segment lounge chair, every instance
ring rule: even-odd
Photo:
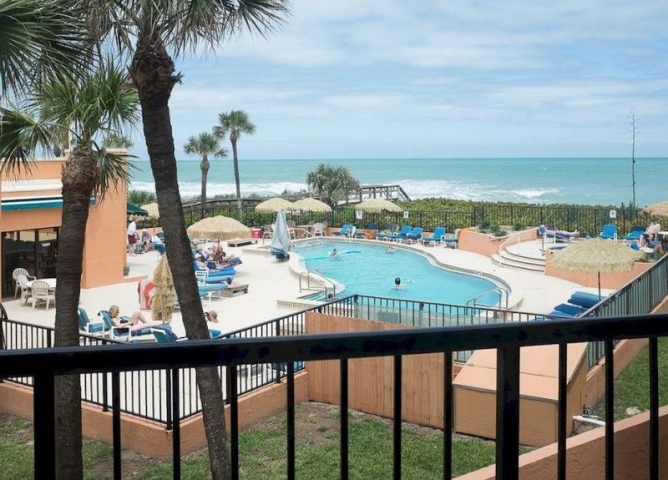
[[[236,271],[233,266],[229,266],[221,269],[201,269],[197,264],[197,262],[193,262],[193,268],[196,273],[205,273],[205,283],[218,283],[227,282],[227,279],[233,280],[233,278],[236,273]]]
[[[617,226],[613,224],[604,224],[603,227],[602,232],[598,234],[598,238],[614,240],[618,239],[617,238]]]
[[[91,321],[86,311],[82,308],[78,307],[77,311],[79,330],[83,333],[103,337],[109,337],[111,329],[103,322],[91,322]]]
[[[562,312],[563,311],[556,310],[554,310],[548,314],[548,316],[555,317],[573,318],[575,315]]]
[[[568,300],[569,303],[583,307],[588,309],[599,303],[606,296],[599,297],[599,295],[585,292],[581,291],[575,291]]]
[[[553,310],[559,311],[567,314],[576,316],[581,314],[587,311],[587,308],[567,303],[561,303],[553,308]]]
[[[578,238],[580,234],[577,230],[571,232],[563,230],[555,230],[554,235],[556,242],[564,242],[571,243],[574,238]]]
[[[406,236],[402,241],[406,241],[411,244],[414,242],[419,242],[422,237],[423,229],[422,227],[413,227],[413,229]]]
[[[423,236],[420,240],[423,245],[433,245],[436,243],[440,243],[442,238],[446,233],[446,227],[436,227],[433,232],[431,236]]]
[[[397,233],[399,229],[399,226],[395,224],[391,224],[388,228],[388,229],[382,232],[377,233],[376,235],[376,239],[378,240],[382,240],[389,241],[391,237]]]
[[[401,242],[408,237],[406,236],[411,233],[413,229],[413,227],[409,225],[403,225],[399,231],[395,234],[390,236],[389,241],[393,241]]]
[[[102,319],[104,323],[111,333],[111,339],[114,340],[127,342],[154,341],[154,338],[150,332],[151,328],[156,328],[171,329],[170,325],[151,326],[133,331],[130,327],[117,327],[113,322],[112,318],[107,310],[101,310],[98,314]]]
[[[350,232],[353,228],[353,224],[343,224],[339,230],[335,232],[332,232],[331,235],[340,237],[343,236],[349,236]]]
[[[622,239],[625,241],[631,242],[635,240],[640,240],[641,236],[645,232],[645,228],[641,225],[633,225],[629,234],[623,236]]]
[[[151,334],[153,335],[157,343],[171,343],[183,341],[188,340],[187,337],[178,337],[171,329],[167,329],[158,327],[153,327],[149,329]]]
[[[458,244],[458,240],[461,230],[459,229],[455,229],[454,233],[450,235],[443,235],[441,238],[440,243],[446,246],[449,246],[453,248],[457,248]]]

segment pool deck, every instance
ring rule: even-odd
[[[236,268],[235,283],[248,284],[248,293],[241,293],[231,297],[203,299],[204,310],[215,309],[218,313],[221,330],[225,332],[233,331],[288,314],[296,309],[299,302],[293,302],[300,297],[298,278],[290,273],[290,263],[275,260],[273,256],[263,253],[262,242],[255,245],[225,248],[227,252],[235,254],[243,259],[243,264]],[[400,248],[415,249],[433,256],[439,262],[460,269],[477,271],[503,279],[512,288],[511,304],[516,304],[514,310],[536,313],[550,313],[555,305],[566,301],[574,290],[594,291],[573,283],[539,273],[520,271],[496,265],[488,257],[442,246],[405,245]],[[97,312],[102,309],[108,309],[111,304],[118,304],[122,314],[129,314],[139,309],[138,281],[81,290],[81,305],[95,322]],[[55,308],[46,309],[19,305],[19,299],[3,301],[10,319],[39,325],[54,326]],[[156,251],[127,257],[131,275],[147,275],[150,279],[160,259]],[[185,335],[181,314],[177,309],[171,323],[178,336]],[[291,310],[279,305],[279,302],[296,303]],[[150,311],[144,311],[145,315],[150,318]],[[376,242],[386,247],[387,242]]]

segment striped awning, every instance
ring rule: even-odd
[[[52,196],[28,197],[2,198],[0,207],[2,211],[28,210],[54,208],[62,208],[63,202],[61,195],[56,195]]]

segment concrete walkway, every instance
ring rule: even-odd
[[[299,268],[295,254],[289,262],[279,262],[269,255],[250,252],[264,247],[261,243],[257,245],[225,248],[227,252],[235,254],[243,259],[243,264],[238,267],[235,282],[249,284],[249,293],[223,299],[203,300],[204,310],[214,309],[218,312],[221,328],[226,333],[288,314],[292,311],[279,307],[277,301],[296,301],[300,295],[298,278],[290,273],[290,268]],[[458,268],[486,273],[502,279],[512,288],[511,303],[515,310],[537,313],[549,313],[553,306],[566,301],[574,290],[594,290],[584,288],[577,284],[537,273],[519,271],[495,265],[488,257],[442,246],[429,246],[413,245],[400,248],[412,248],[432,256],[440,263]],[[121,314],[130,314],[139,308],[138,281],[82,290],[80,303],[94,322],[98,311],[114,304],[119,305]],[[55,308],[45,309],[19,305],[18,299],[3,302],[10,319],[53,327],[55,318]],[[157,252],[151,252],[127,257],[131,275],[146,275],[151,278],[159,259]],[[178,336],[185,335],[180,311],[175,311],[171,325]],[[150,311],[145,311],[145,315],[150,318]],[[377,242],[385,246],[386,242]],[[300,301],[302,305],[309,302]],[[299,308],[298,303],[293,310]]]

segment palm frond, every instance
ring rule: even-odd
[[[125,154],[121,155],[107,151],[105,148],[98,150],[94,150],[94,155],[98,163],[100,175],[100,182],[96,187],[95,192],[101,200],[112,190],[118,192],[119,186],[130,183],[132,173],[136,168],[129,159],[137,157]]]
[[[85,15],[79,0],[6,0],[0,4],[0,93],[10,88],[22,91],[35,84],[59,72],[75,76],[88,71],[93,63],[93,46],[89,39],[84,21]]]
[[[53,143],[54,131],[63,126],[37,120],[23,111],[9,109],[0,107],[0,172],[11,178],[16,178],[20,171],[30,172],[35,151],[39,148],[44,148],[48,150]]]

